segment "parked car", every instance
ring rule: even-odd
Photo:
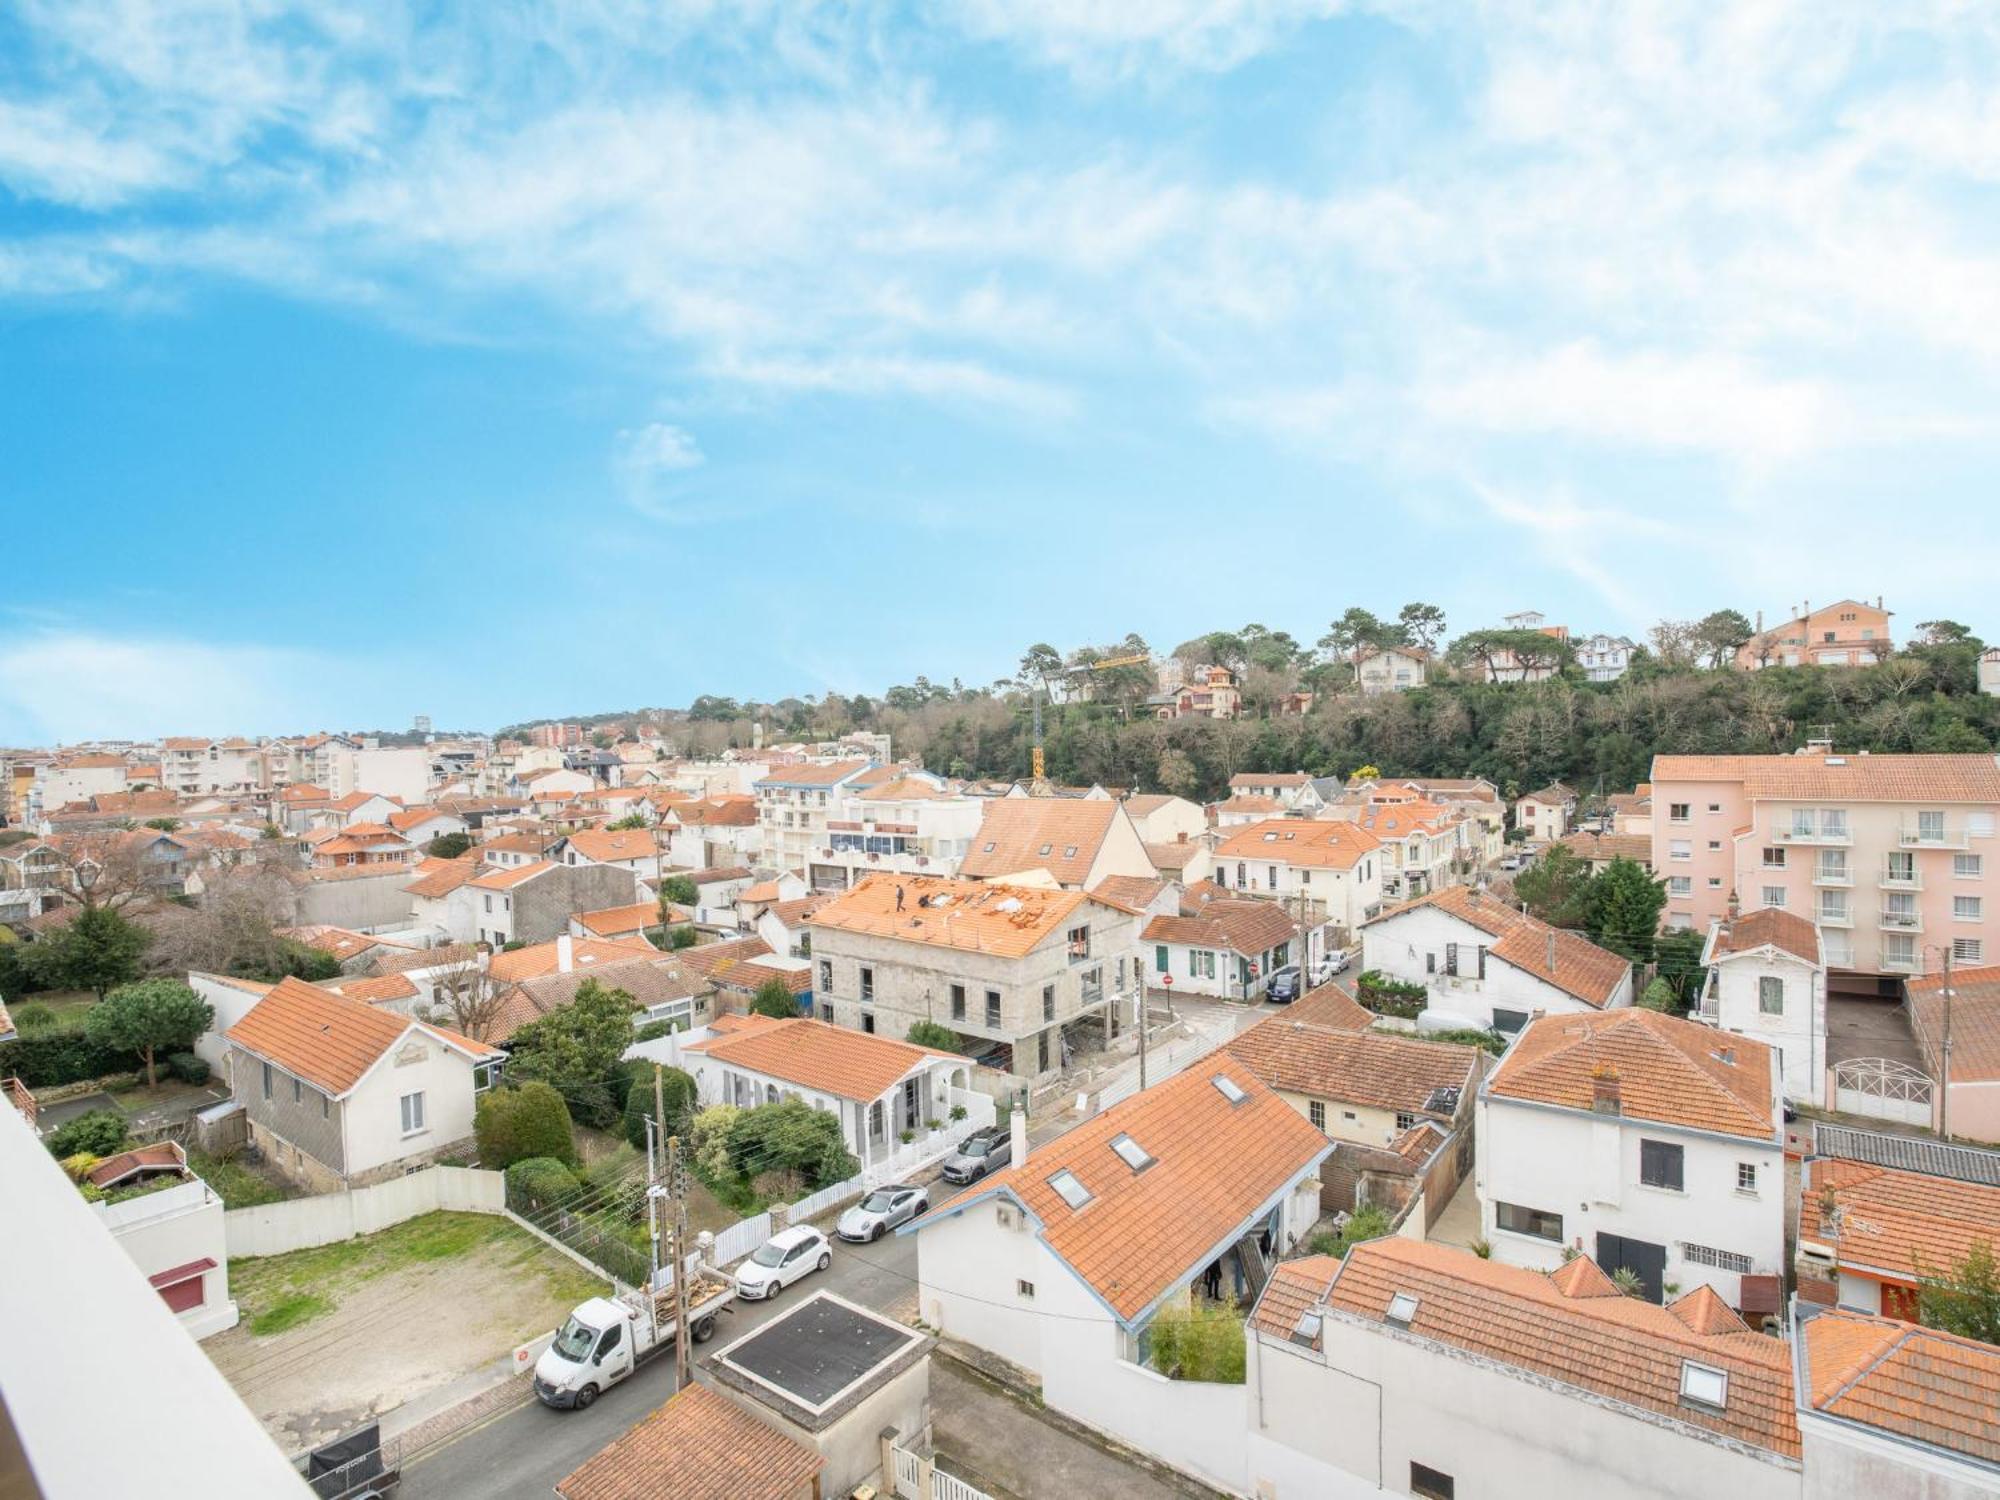
[[[1297,965],[1288,965],[1272,971],[1266,989],[1266,999],[1273,1003],[1287,1004],[1296,999],[1302,990],[1302,974]]]
[[[737,1295],[746,1300],[766,1300],[815,1271],[824,1270],[831,1264],[831,1244],[820,1231],[808,1226],[795,1226],[772,1236],[739,1267],[736,1273]]]
[[[907,1184],[894,1184],[877,1188],[840,1216],[835,1231],[842,1240],[858,1243],[872,1242],[879,1239],[891,1229],[925,1212],[929,1207],[927,1195],[922,1188]]]
[[[1503,857],[1499,862],[1499,868],[1504,871],[1516,871],[1522,868],[1522,859],[1519,855],[1510,854]]]
[[[1313,981],[1316,986],[1326,983],[1336,975],[1343,972],[1351,966],[1352,958],[1350,951],[1343,948],[1331,948],[1323,956],[1313,971]]]
[[[959,1185],[970,1184],[1011,1161],[1011,1137],[1009,1131],[996,1127],[989,1127],[967,1137],[943,1165],[941,1174],[946,1181]]]

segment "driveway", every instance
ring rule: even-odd
[[[1923,1058],[1911,1032],[1907,1011],[1900,1002],[1876,999],[1836,996],[1827,999],[1827,1056],[1829,1065],[1860,1057],[1887,1057],[1923,1070]]]
[[[676,1390],[673,1356],[664,1352],[585,1411],[556,1412],[531,1398],[405,1466],[399,1500],[475,1496],[493,1500],[547,1500],[555,1482],[656,1410]],[[815,1292],[827,1290],[900,1321],[914,1320],[917,1302],[915,1237],[891,1235],[873,1244],[856,1246],[834,1241],[834,1265],[771,1302],[738,1305],[718,1327],[716,1347],[741,1337]]]

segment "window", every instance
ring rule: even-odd
[[[1786,867],[1786,851],[1783,847],[1767,846],[1762,849],[1762,864],[1764,868],[1773,869],[1782,869]]]
[[[1915,881],[1916,877],[1914,854],[1907,851],[1900,851],[1887,854],[1885,879],[1892,882],[1911,883]]]
[[[1736,1184],[1738,1192],[1756,1193],[1758,1188],[1758,1170],[1755,1163],[1739,1162],[1736,1169]]]
[[[1398,1111],[1395,1118],[1398,1132],[1411,1130],[1418,1122],[1418,1118],[1414,1113],[1405,1111]]]
[[[262,1068],[262,1091],[264,1099],[268,1101],[272,1098],[273,1088],[273,1067],[268,1063],[263,1063]]]
[[[1322,1101],[1314,1100],[1308,1103],[1308,1115],[1310,1123],[1316,1128],[1324,1132],[1326,1128],[1326,1107]]]
[[[1711,876],[1707,878],[1706,884],[1709,889],[1720,889],[1722,884],[1721,877]]]
[[[1128,1134],[1122,1132],[1110,1141],[1111,1148],[1135,1173],[1152,1164],[1155,1159]]]
[[[1413,1321],[1419,1306],[1419,1299],[1410,1293],[1400,1291],[1393,1294],[1385,1310],[1386,1321],[1406,1329]]]
[[[1240,1104],[1247,1098],[1246,1092],[1229,1077],[1225,1074],[1212,1075],[1211,1083],[1225,1098],[1233,1106]]]
[[[1051,1021],[1055,1020],[1056,1004],[1056,986],[1052,984],[1045,984],[1042,991],[1042,1013],[1045,1021]]]
[[[1092,1195],[1068,1169],[1061,1169],[1047,1179],[1049,1185],[1072,1210],[1079,1209],[1091,1201]]]
[[[1709,852],[1719,852],[1722,848],[1722,842],[1719,840],[1708,840],[1706,846]]]
[[[1952,943],[1952,954],[1955,962],[1978,964],[1983,961],[1983,945],[1981,940],[1970,938],[1953,938]]]
[[[951,984],[950,989],[951,1013],[953,1020],[963,1020],[966,1014],[966,987],[961,984]]]
[[[1688,876],[1674,876],[1669,878],[1668,885],[1668,891],[1671,896],[1689,896],[1692,892],[1692,879]]]
[[[1907,968],[1915,966],[1915,938],[1907,933],[1901,934],[1885,933],[1882,938],[1882,958],[1885,963]]]
[[[867,1011],[861,1011],[860,1016],[861,1029],[864,1033],[873,1034],[876,1030],[876,1023],[874,1013]]]
[[[1669,818],[1670,822],[1683,823],[1690,821],[1691,811],[1691,803],[1679,802],[1681,803],[1671,803],[1669,809]]]
[[[1692,846],[1691,841],[1682,839],[1670,840],[1669,847],[1669,856],[1671,860],[1682,861],[1690,860],[1692,856]]]
[[[1034,1283],[1026,1280],[1017,1280],[1017,1296],[1027,1300],[1033,1300],[1035,1293]]]
[[[1518,1034],[1527,1024],[1528,1016],[1526,1012],[1496,1007],[1492,1012],[1494,1029],[1504,1035]]]
[[[1954,877],[1977,878],[1983,874],[1983,855],[1976,853],[1956,853],[1953,859],[1953,873]]]
[[[1786,892],[1783,887],[1771,886],[1764,886],[1761,891],[1763,906],[1773,908],[1784,908],[1786,899]]]
[[[1690,1264],[1742,1274],[1750,1274],[1753,1269],[1753,1262],[1748,1256],[1691,1243],[1682,1243],[1680,1247],[1683,1259]]]
[[[1718,1409],[1726,1408],[1728,1377],[1726,1371],[1684,1360],[1681,1371],[1680,1392],[1683,1399],[1697,1405]]]
[[[402,1133],[407,1136],[422,1132],[425,1127],[425,1096],[421,1091],[401,1096],[400,1105]]]
[[[1921,842],[1941,842],[1945,836],[1945,820],[1943,811],[1920,811],[1917,816],[1917,837]]]
[[[1759,977],[1758,984],[1759,1013],[1766,1015],[1782,1015],[1784,1011],[1784,986],[1782,977],[1768,975]]]
[[[1953,896],[1953,916],[1955,920],[1966,921],[1978,921],[1982,919],[1982,898],[1977,896]]]
[[[1564,1240],[1562,1215],[1499,1201],[1496,1205],[1496,1226],[1503,1231],[1544,1239],[1559,1244]]]
[[[873,972],[871,967],[864,966],[859,969],[860,983],[860,998],[864,1001],[871,1001],[874,997]]]
[[[823,1023],[832,1024],[834,1020],[834,1008],[829,1002],[820,1006],[820,1018]]]
[[[1046,1072],[1050,1066],[1050,1047],[1049,1042],[1050,1034],[1047,1030],[1038,1034],[1038,1070]]]
[[[1157,972],[1164,974],[1170,972],[1170,957],[1168,947],[1164,945],[1156,945],[1155,952],[1155,967]]]
[[[818,965],[819,987],[823,993],[829,993],[833,987],[833,967],[830,960],[821,960]]]
[[[295,1105],[302,1103],[302,1082],[296,1077],[292,1079],[294,1101]]]
[[[1428,1500],[1455,1500],[1454,1478],[1412,1460],[1410,1467],[1409,1494]]]
[[[1684,1149],[1681,1145],[1642,1139],[1640,1143],[1640,1180],[1642,1185],[1674,1191],[1684,1191]]]
[[[997,1029],[1001,1024],[1001,996],[999,992],[990,990],[985,992],[985,1019],[987,1027]]]

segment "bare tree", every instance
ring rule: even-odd
[[[1662,620],[1648,631],[1648,638],[1655,654],[1662,663],[1674,667],[1691,667],[1695,665],[1699,631],[1697,622],[1681,620]]]
[[[454,1029],[477,1041],[485,1041],[501,1010],[505,991],[491,980],[487,968],[487,953],[474,949],[433,970],[431,981],[441,993],[443,1006]]]
[[[147,955],[148,968],[161,973],[203,972],[244,975],[276,975],[285,971],[285,941],[274,929],[291,921],[296,897],[290,884],[279,871],[255,866],[244,866],[214,873],[205,886],[198,904],[191,910],[176,910],[173,920],[156,924],[155,939]]]

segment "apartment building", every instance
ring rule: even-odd
[[[1143,914],[1107,904],[1082,892],[925,876],[900,877],[876,875],[806,916],[813,957],[813,996],[821,1020],[901,1039],[917,1020],[937,1021],[968,1039],[995,1065],[1026,1077],[1050,1072],[1062,1066],[1064,1029],[1084,1022],[1113,1037],[1123,1029],[1140,979],[1138,934]]]
[[[872,768],[866,760],[847,760],[774,766],[767,775],[754,783],[761,848],[761,862],[776,868],[802,872],[810,866],[816,850],[831,848],[827,823],[846,792],[860,789],[862,776]]]
[[[1808,917],[1820,928],[1831,988],[1895,996],[1895,978],[1936,970],[1948,950],[1960,966],[1978,966],[2000,955],[2000,899],[1988,887],[1988,869],[2000,808],[2000,761],[1988,754],[1901,755],[1837,754],[1822,742],[1791,756],[1656,756],[1652,767],[1654,871],[1667,879],[1667,924],[1701,930],[1725,915],[1733,894],[1744,908],[1778,907]]]
[[[953,790],[943,779],[924,772],[905,772],[890,779],[838,791],[828,811],[825,842],[811,849],[805,874],[814,890],[845,890],[872,873],[956,875],[992,801]]]
[[[1153,877],[1158,873],[1134,824],[1121,803],[1101,797],[1011,797],[986,800],[983,818],[958,871],[966,878],[1058,886],[1067,890],[1088,890],[1110,876]]]
[[[1893,613],[1885,610],[1879,597],[1873,605],[1849,599],[1815,609],[1803,604],[1789,619],[1766,630],[1759,615],[1759,627],[1737,652],[1734,665],[1740,670],[1752,671],[1771,666],[1834,666],[1865,665],[1884,659],[1894,650],[1888,623]]]
[[[160,768],[162,786],[182,797],[255,790],[266,786],[262,753],[257,745],[242,739],[218,741],[192,737],[169,737],[161,741]]]
[[[1482,824],[1461,811],[1424,799],[1395,802],[1373,802],[1355,810],[1353,823],[1379,840],[1383,899],[1392,901],[1411,899],[1459,882],[1479,861],[1488,841]]]

